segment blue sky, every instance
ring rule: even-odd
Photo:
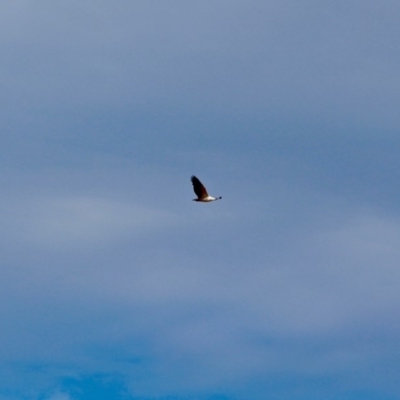
[[[293,399],[388,400],[400,398],[400,345],[400,237],[399,152],[400,148],[399,3],[395,1],[297,1],[291,0],[245,1],[52,1],[4,0],[0,6],[1,84],[0,183],[0,249],[1,253],[0,308],[0,400],[81,400],[92,399],[169,400],[198,399],[202,400]],[[193,173],[203,180],[212,195],[224,197],[212,204],[194,204],[190,178]]]

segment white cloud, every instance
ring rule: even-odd
[[[64,393],[60,391],[53,394],[46,398],[45,400],[73,400],[73,399],[69,394],[65,393]]]

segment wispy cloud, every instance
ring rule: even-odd
[[[167,225],[173,221],[173,216],[164,211],[151,209],[150,207],[120,203],[107,199],[79,196],[68,196],[63,198],[35,198],[18,201],[2,206],[7,207],[7,213],[3,220],[3,226],[7,226],[8,236],[14,236],[14,240],[20,240],[46,247],[80,246],[107,241],[115,241],[128,234],[144,233],[163,225]]]

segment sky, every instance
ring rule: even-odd
[[[0,128],[0,400],[291,400],[391,400],[400,398],[400,196],[399,192],[400,148],[400,43],[400,2],[392,0],[337,1],[297,0],[141,1],[111,0],[57,2],[48,0],[2,0],[0,7],[0,101],[1,109]],[[189,178],[195,173],[213,194],[223,200],[207,204],[196,203]]]

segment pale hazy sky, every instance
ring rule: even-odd
[[[400,398],[400,196],[399,192],[400,148],[400,3],[396,1],[251,0],[247,1],[55,1],[3,0],[0,9],[0,103],[2,111],[0,122],[0,269],[0,400],[189,400],[360,400],[390,400]],[[195,204],[189,176],[196,174],[221,201],[209,204]]]

